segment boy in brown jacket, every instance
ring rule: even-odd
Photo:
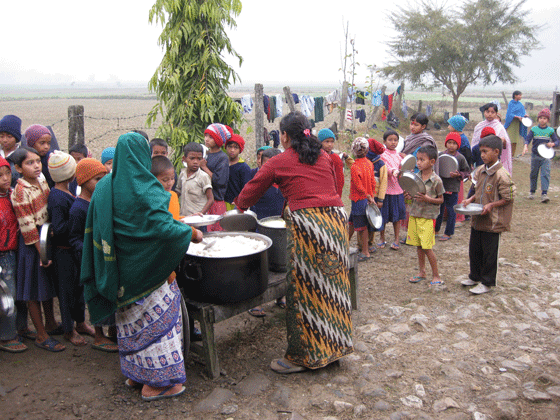
[[[462,202],[464,206],[474,202],[484,205],[481,215],[472,216],[472,223],[469,247],[470,270],[469,279],[461,283],[466,286],[476,286],[468,291],[475,294],[482,294],[488,292],[490,288],[496,285],[496,280],[500,234],[505,231],[509,231],[512,214],[515,186],[509,174],[503,167],[499,160],[502,149],[502,140],[494,134],[481,139],[479,144],[481,156],[484,164],[478,167],[473,176],[476,183],[474,196]]]

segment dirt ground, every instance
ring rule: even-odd
[[[358,265],[360,308],[353,313],[355,354],[321,370],[290,375],[277,375],[269,369],[271,359],[281,356],[286,348],[284,311],[272,304],[265,305],[267,317],[259,319],[243,314],[218,324],[216,330],[222,374],[217,380],[208,380],[200,359],[191,354],[186,360],[187,370],[186,394],[176,399],[150,403],[143,402],[138,393],[125,387],[117,355],[70,346],[63,353],[50,353],[37,348],[27,340],[30,350],[21,354],[0,353],[0,406],[2,419],[283,419],[340,419],[357,418],[380,419],[560,419],[560,364],[558,330],[560,326],[560,167],[553,165],[548,204],[527,200],[530,162],[528,156],[514,161],[514,175],[517,191],[511,232],[502,234],[498,286],[490,293],[474,297],[459,283],[468,273],[468,241],[470,230],[468,223],[458,226],[452,241],[436,243],[435,251],[445,286],[431,287],[424,283],[410,284],[407,279],[416,272],[417,261],[415,248],[404,246],[397,253],[387,248],[376,252],[375,257]],[[444,132],[433,133],[441,145]],[[393,238],[388,230],[387,242]]]

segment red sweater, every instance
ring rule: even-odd
[[[0,196],[0,252],[13,250],[17,250],[17,243],[18,223],[10,198],[11,191],[5,196]]]
[[[297,154],[291,147],[284,152],[268,160],[259,170],[251,181],[247,183],[235,201],[236,205],[242,209],[246,209],[254,205],[270,186],[278,184],[283,196],[287,199],[290,210],[294,211],[304,208],[319,207],[344,206],[337,192],[335,171],[333,162],[327,153],[322,150],[315,165],[304,164],[300,162]]]
[[[344,178],[343,163],[339,155],[335,153],[330,153],[329,155],[334,165],[336,177],[337,193],[341,198],[345,181]]]
[[[350,194],[349,198],[353,201],[356,202],[367,198],[367,194],[373,196],[375,193],[375,187],[376,183],[375,181],[374,166],[372,162],[365,157],[354,160],[356,161],[354,163],[351,167],[351,175]]]

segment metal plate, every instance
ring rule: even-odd
[[[405,139],[401,136],[399,136],[399,140],[396,149],[395,149],[397,153],[401,153],[404,148]]]
[[[412,172],[403,172],[399,177],[398,181],[401,188],[413,197],[418,193],[426,194],[426,190],[425,185],[421,178],[416,174]]]
[[[377,206],[376,204],[370,204],[367,206],[366,213],[369,224],[376,229],[380,229],[383,223],[382,215],[380,210]]]
[[[541,144],[537,147],[537,151],[540,156],[547,159],[551,159],[554,157],[555,153],[554,149],[547,147],[546,144]]]
[[[479,215],[482,213],[483,209],[483,205],[475,203],[471,203],[464,207],[461,203],[454,206],[454,208],[455,212],[460,214],[467,215]]]
[[[447,154],[443,154],[439,156],[436,165],[436,172],[440,177],[445,178],[450,178],[452,172],[456,172],[458,169],[458,163],[457,159],[453,156]]]
[[[185,217],[180,221],[191,226],[195,227],[208,226],[220,221],[223,217],[223,215],[205,215],[201,216],[189,216]]]
[[[521,124],[527,127],[531,127],[533,123],[533,122],[529,117],[525,117],[521,119]]]
[[[52,248],[51,244],[52,238],[52,229],[51,224],[47,222],[42,225],[40,232],[40,238],[39,242],[40,248],[40,258],[42,263],[46,265],[52,258]]]
[[[13,315],[15,310],[14,298],[13,298],[8,287],[4,281],[0,280],[0,318],[4,317],[8,317]]]
[[[257,215],[253,211],[249,210],[242,212],[237,209],[233,209],[224,213],[223,217],[220,221],[220,225],[224,230],[229,231],[254,231],[257,226]]]
[[[402,160],[400,164],[401,171],[413,171],[416,165],[417,161],[415,156],[411,155],[406,155]]]

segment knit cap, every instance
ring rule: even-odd
[[[76,163],[74,158],[70,155],[58,150],[54,150],[50,155],[48,161],[48,167],[50,175],[54,182],[60,182],[65,181],[71,179],[75,175],[76,169]]]
[[[447,146],[448,141],[454,141],[460,148],[461,142],[461,135],[457,132],[449,132],[451,133],[447,134],[445,141],[445,146]]]
[[[115,147],[108,147],[102,151],[101,158],[101,163],[104,164],[108,161],[114,159],[114,157],[116,149]]]
[[[240,153],[243,152],[245,144],[245,142],[242,136],[236,134],[232,134],[230,139],[225,142],[225,143],[227,147],[227,144],[232,142],[237,144],[238,145],[240,149]]]
[[[368,140],[362,137],[358,137],[353,141],[352,145],[352,149],[355,155],[356,155],[360,152],[365,150],[369,148],[369,144]]]
[[[94,177],[99,174],[107,174],[108,172],[105,166],[101,162],[96,159],[92,158],[84,158],[77,164],[76,169],[76,176],[77,184],[81,186],[82,185]]]
[[[335,136],[333,132],[328,128],[323,128],[325,129],[321,129],[318,134],[318,140],[321,142],[329,138],[331,138],[335,139]]]
[[[222,147],[231,137],[233,130],[229,126],[222,124],[218,123],[214,123],[209,125],[204,132],[204,134],[209,134],[213,139],[218,147]]]
[[[0,167],[6,166],[11,169],[9,162],[4,158],[0,156]]]
[[[448,119],[447,123],[453,127],[453,128],[459,132],[462,132],[465,126],[468,121],[463,115],[459,114],[456,115]]]
[[[538,114],[538,118],[540,118],[542,116],[546,117],[550,122],[550,118],[551,114],[550,109],[546,108],[543,108]]]
[[[481,133],[480,137],[483,138],[489,135],[496,135],[496,134],[495,130],[491,127],[484,127],[481,132]]]
[[[268,149],[270,149],[273,147],[269,146],[263,146],[259,148],[258,148],[256,152],[258,155],[258,153]]]
[[[45,135],[51,136],[51,134],[47,127],[38,124],[34,124],[27,128],[25,132],[25,137],[27,140],[27,145],[32,148],[38,140]]]
[[[22,122],[20,118],[14,115],[5,115],[0,121],[0,132],[4,132],[9,134],[13,136],[18,143],[21,139],[21,122]]]
[[[370,138],[369,140],[368,138],[369,147],[370,151],[377,155],[381,155],[385,150],[385,147],[378,141],[372,138]]]

